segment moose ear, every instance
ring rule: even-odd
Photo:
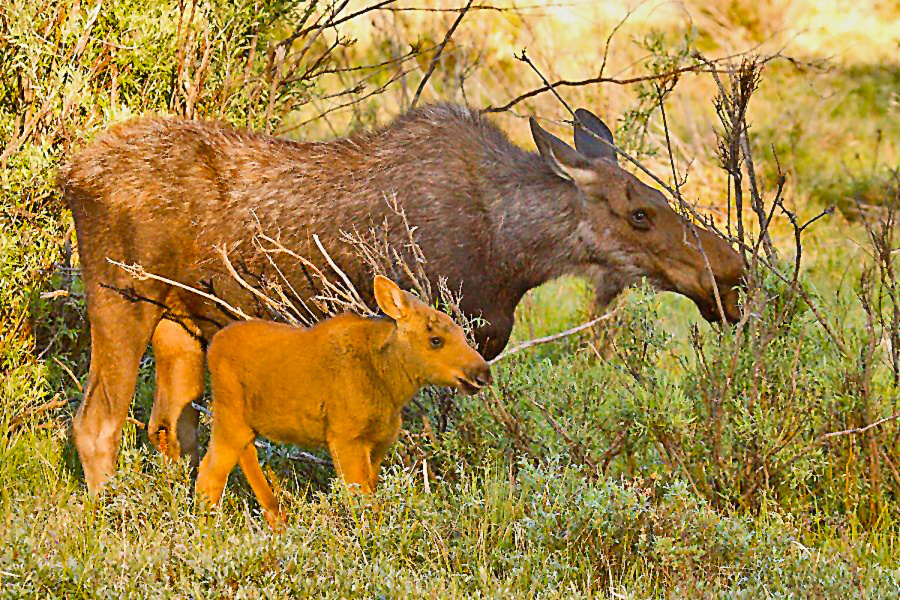
[[[600,158],[607,160],[618,165],[612,133],[606,124],[598,117],[586,109],[580,108],[575,111],[576,121],[574,135],[575,146],[578,152],[591,159]]]
[[[411,304],[409,294],[400,288],[391,280],[381,275],[376,275],[374,282],[374,290],[376,301],[385,314],[396,320],[400,320],[411,311]]]
[[[588,183],[596,178],[595,172],[591,167],[590,161],[560,139],[541,128],[534,118],[530,117],[529,122],[534,140],[541,156],[554,173],[560,177],[580,185]]]

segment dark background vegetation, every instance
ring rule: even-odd
[[[900,448],[897,406],[900,336],[895,229],[898,194],[898,10],[889,3],[792,2],[659,4],[414,1],[377,2],[52,0],[21,3],[2,0],[0,8],[0,554],[1,594],[75,596],[161,595],[267,597],[306,592],[325,596],[758,597],[897,597],[900,581],[897,551]],[[118,477],[98,502],[86,497],[67,434],[89,363],[89,339],[71,217],[54,189],[55,167],[111,123],[142,114],[182,114],[305,139],[326,139],[383,123],[415,103],[449,99],[487,110],[514,140],[530,148],[525,116],[536,115],[559,135],[570,138],[569,114],[557,96],[543,89],[542,76],[571,107],[587,106],[615,125],[617,141],[676,195],[672,203],[721,229],[753,265],[744,321],[727,331],[703,323],[688,300],[637,288],[625,294],[614,317],[590,331],[512,355],[496,365],[496,385],[472,399],[427,391],[411,405],[383,487],[373,498],[348,498],[329,469],[274,448],[260,453],[287,506],[291,525],[284,534],[269,533],[240,474],[233,474],[222,512],[210,519],[194,508],[189,475],[149,450],[144,428],[152,399],[152,356],[147,356],[125,436]],[[585,282],[567,278],[533,291],[519,308],[515,342],[576,326],[596,312]]]

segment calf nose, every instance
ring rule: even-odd
[[[486,363],[481,367],[479,368],[473,373],[472,378],[480,387],[489,386],[492,382],[492,376],[489,365]]]

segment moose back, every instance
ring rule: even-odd
[[[312,259],[321,255],[312,241],[314,234],[367,301],[373,302],[372,275],[340,233],[388,224],[387,239],[397,250],[406,247],[408,233],[385,199],[395,196],[426,256],[425,273],[432,283],[445,276],[451,290],[462,290],[462,311],[483,320],[475,335],[480,350],[487,359],[497,355],[508,342],[516,306],[526,291],[563,274],[581,274],[593,279],[600,303],[608,302],[621,290],[644,277],[660,290],[674,291],[692,299],[708,320],[739,318],[736,287],[745,273],[742,259],[722,238],[702,229],[695,237],[661,194],[618,166],[608,126],[590,112],[579,109],[574,149],[529,120],[538,153],[521,150],[477,111],[457,105],[434,105],[411,111],[381,129],[323,143],[293,141],[241,130],[226,125],[173,118],[144,118],[115,125],[72,159],[59,173],[59,185],[74,217],[92,334],[91,368],[84,400],[74,421],[74,435],[90,491],[96,492],[113,470],[122,428],[133,393],[140,360],[151,340],[157,361],[156,396],[149,429],[152,441],[168,455],[190,454],[196,465],[196,412],[189,404],[204,393],[204,342],[235,317],[221,306],[169,282],[204,290],[251,314],[263,314],[256,297],[231,277],[215,248],[226,247],[248,281],[273,275],[252,243],[252,232],[261,229],[297,254]],[[301,298],[316,292],[299,261],[280,258],[275,262]],[[163,279],[138,280],[109,261],[138,265]]]

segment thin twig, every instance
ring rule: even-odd
[[[557,340],[574,334],[591,327],[600,322],[610,319],[618,312],[619,308],[615,308],[617,309],[577,326],[558,333],[547,336],[526,341],[515,346],[508,348],[496,357],[489,361],[491,365],[508,356],[530,347],[541,344]]]
[[[313,239],[317,247],[333,270],[339,275],[347,287],[347,291],[353,300],[362,305],[365,305],[347,275],[338,267],[322,244],[317,234],[313,234]]]
[[[173,280],[169,279],[147,272],[139,264],[127,265],[107,257],[108,262],[121,268],[140,281],[144,281],[150,279],[162,282],[199,295],[218,304],[234,314],[239,316],[245,320],[251,320],[252,318],[239,309],[233,306],[221,299],[215,296]]]
[[[900,414],[895,414],[888,416],[866,426],[852,429],[828,433],[823,435],[818,438],[817,442],[821,443],[830,438],[839,436],[857,434],[863,433],[877,426],[900,417]]]
[[[285,311],[281,310],[281,305],[259,291],[244,280],[236,271],[228,257],[227,247],[223,244],[222,246],[216,246],[215,249],[222,259],[231,276],[243,287],[259,298],[271,308],[295,325],[299,322],[294,316]]]
[[[694,72],[707,72],[708,66],[696,64],[667,71],[663,73],[625,78],[599,76],[582,80],[559,80],[553,83],[546,82],[543,86],[522,94],[501,107],[488,106],[480,111],[484,113],[495,113],[504,112],[525,100],[548,91],[553,91],[558,87],[580,87],[600,83],[611,83],[621,85],[628,85],[637,83],[668,79],[683,73]],[[713,64],[727,61],[750,54],[756,49],[752,49],[747,51],[711,60]],[[779,53],[763,59],[763,63],[782,57]]]
[[[7,434],[11,434],[24,425],[27,418],[52,410],[64,407],[69,403],[64,399],[59,399],[58,393],[53,400],[33,408],[24,410],[20,415],[13,418],[10,422],[7,428]]]
[[[77,387],[79,392],[83,392],[83,387],[79,380],[68,366],[61,362],[57,357],[53,357],[54,362],[56,362],[70,377],[73,381]]]
[[[596,462],[586,451],[580,443],[574,440],[550,414],[548,410],[542,405],[532,398],[531,401],[541,412],[554,429],[568,444],[574,458],[586,464],[595,472],[599,475],[603,472],[598,466]]]
[[[382,0],[384,1],[366,7],[339,19],[334,20],[334,18],[349,3],[345,1],[341,6],[334,10],[332,15],[328,21],[321,25],[317,23],[308,27],[296,31],[279,44],[290,45],[298,38],[303,36],[315,30],[322,30],[339,25],[371,11],[377,10],[396,1],[397,0]]]
[[[445,47],[450,40],[453,34],[467,13],[474,0],[469,0],[464,8],[459,14],[454,22],[446,34],[442,42],[438,48],[428,68],[415,93],[412,101],[410,105],[410,109],[414,109],[426,84],[436,67],[437,63],[440,58]]]

